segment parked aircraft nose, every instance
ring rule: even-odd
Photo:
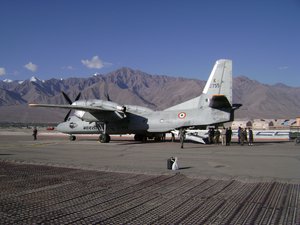
[[[66,131],[66,123],[61,123],[57,125],[56,130],[60,132],[65,133]]]

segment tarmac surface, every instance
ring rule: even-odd
[[[253,146],[241,146],[234,144],[230,146],[212,145],[202,145],[194,143],[185,143],[183,150],[178,142],[146,143],[138,143],[127,138],[115,136],[109,144],[102,144],[96,141],[97,137],[81,136],[74,142],[70,142],[66,136],[46,133],[40,133],[37,141],[33,141],[30,131],[10,131],[0,130],[0,224],[300,224],[300,146],[291,142],[275,143],[258,143]],[[180,170],[172,171],[167,169],[167,159],[172,156],[177,156]]]

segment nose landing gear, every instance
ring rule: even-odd
[[[102,143],[109,143],[111,139],[109,135],[104,133],[99,136],[99,141]]]
[[[76,140],[76,136],[72,135],[70,135],[69,138],[70,141],[75,141]]]

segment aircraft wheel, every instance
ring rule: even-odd
[[[111,139],[110,136],[111,135],[106,134],[107,138],[106,136],[107,140],[107,143],[109,143]]]
[[[156,137],[154,138],[155,142],[160,142],[161,141],[161,137]]]
[[[142,141],[142,135],[135,134],[134,136],[134,140],[137,141]]]
[[[142,136],[142,141],[143,143],[147,142],[147,136]]]
[[[135,134],[134,139],[136,141],[146,142],[147,140],[147,136],[138,134]]]
[[[69,138],[70,141],[75,141],[76,140],[76,136],[72,135],[70,135]]]
[[[99,141],[102,143],[109,143],[111,139],[109,135],[107,134],[101,134],[99,137]]]

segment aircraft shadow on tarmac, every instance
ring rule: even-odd
[[[165,143],[169,143],[180,144],[179,140],[177,140],[174,142],[170,141],[172,140],[167,140],[163,142],[158,142],[151,140],[144,142],[131,140],[121,139],[117,139],[110,141],[113,143],[121,145],[128,145],[153,144],[161,143],[161,144]],[[219,145],[215,144],[208,144],[204,145],[196,142],[190,141],[185,141],[186,144],[195,144],[193,145],[189,145],[188,148],[197,148],[202,147],[200,148],[206,147],[204,148],[211,147],[224,147],[229,148],[231,147],[242,146],[236,142],[231,143],[231,145],[229,146],[225,146],[220,143]],[[287,141],[278,141],[274,142],[270,141],[265,141],[263,142],[256,142],[252,145],[254,146],[249,146],[247,142],[246,144],[245,142],[244,147],[251,147],[268,145],[276,143],[275,144],[285,145],[283,144],[290,143]],[[99,142],[95,139],[91,138],[81,138],[76,141],[82,141],[95,142]],[[105,143],[108,144],[110,143]]]
[[[152,140],[145,142],[138,141],[128,140],[114,140],[111,142],[118,143],[119,141],[119,145],[134,145],[147,144],[145,145],[154,144],[158,144],[171,143],[175,143],[179,144],[179,142],[166,141],[162,142],[152,141]]]
[[[183,170],[192,168],[194,167],[179,167],[179,170]]]

